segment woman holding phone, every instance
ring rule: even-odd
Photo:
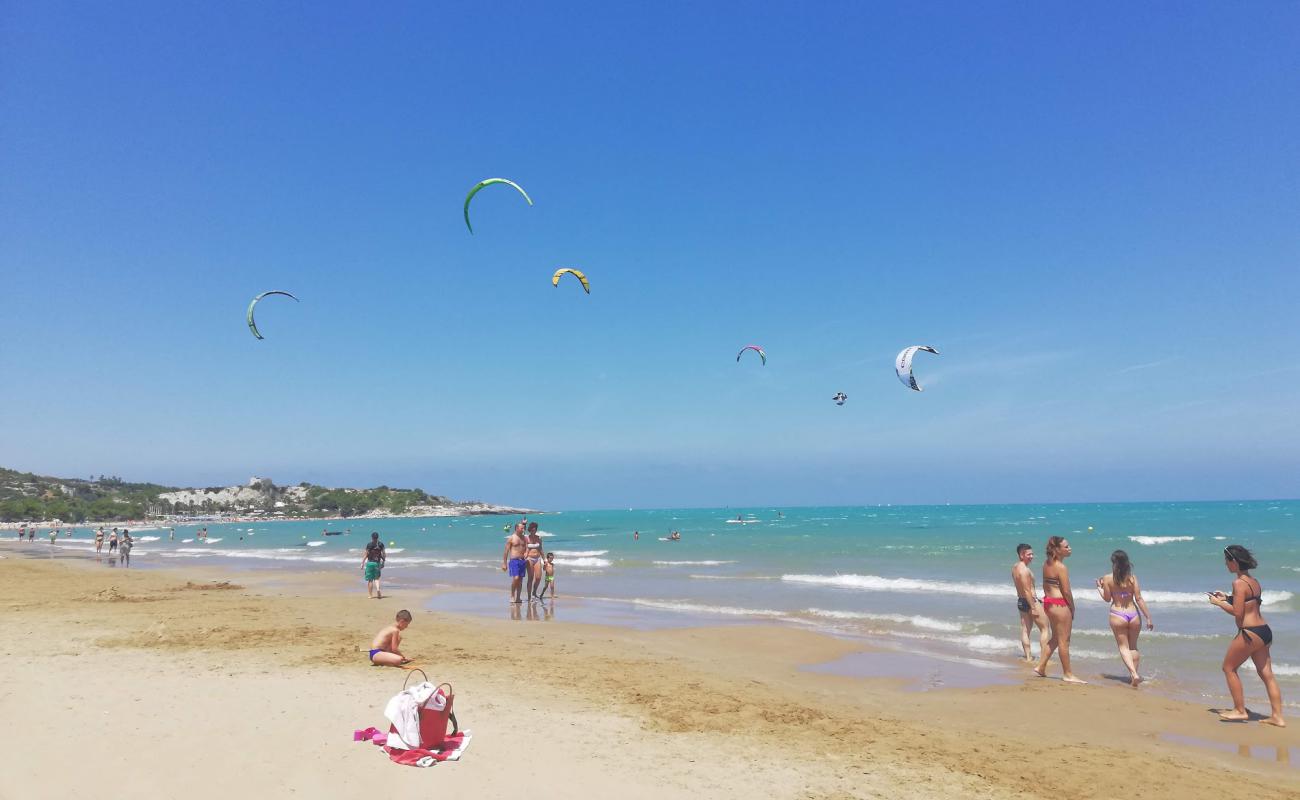
[[[1232,710],[1219,714],[1224,721],[1247,721],[1251,718],[1245,706],[1244,691],[1237,669],[1249,658],[1253,661],[1258,674],[1264,684],[1271,706],[1271,716],[1260,721],[1285,728],[1280,691],[1272,670],[1270,652],[1273,633],[1261,614],[1262,598],[1262,585],[1248,572],[1258,565],[1252,554],[1243,546],[1233,544],[1223,550],[1225,567],[1235,575],[1232,586],[1232,594],[1226,595],[1218,591],[1207,593],[1209,602],[1234,617],[1238,631],[1231,641],[1223,662],[1222,667],[1234,705]]]

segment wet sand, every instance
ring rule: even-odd
[[[553,619],[513,620],[503,596],[499,619],[439,611],[437,593],[407,589],[381,601],[367,601],[357,582],[334,573],[110,568],[90,559],[29,558],[8,551],[0,562],[0,632],[7,675],[0,685],[0,712],[16,746],[0,747],[0,798],[230,796],[353,798],[450,791],[466,797],[759,797],[794,798],[908,797],[1300,797],[1300,765],[1284,761],[1300,751],[1300,729],[1221,723],[1209,709],[1110,684],[1074,687],[1026,676],[1013,684],[914,691],[914,679],[839,675],[856,659],[880,669],[881,654],[861,656],[861,645],[808,631],[765,625],[640,630],[563,621],[563,596]],[[370,637],[401,607],[416,614],[403,647],[433,679],[455,685],[458,717],[475,737],[462,762],[422,770],[392,765],[378,748],[350,741],[353,729],[383,724],[382,708],[406,675],[400,670],[367,666]]]

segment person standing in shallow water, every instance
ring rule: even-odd
[[[371,541],[366,545],[363,557],[364,578],[367,582],[368,588],[368,596],[372,599],[383,599],[380,581],[381,570],[386,561],[386,552],[383,544],[380,540],[378,532],[372,532]]]
[[[1040,654],[1047,649],[1049,637],[1049,624],[1042,605],[1036,595],[1034,579],[1030,565],[1035,557],[1031,545],[1020,543],[1017,548],[1018,560],[1012,570],[1013,583],[1017,592],[1017,606],[1020,619],[1021,643],[1026,663],[1036,663],[1032,656],[1030,633],[1036,625],[1039,633]]]
[[[1109,624],[1117,643],[1121,660],[1130,673],[1130,685],[1136,688],[1142,680],[1139,673],[1141,658],[1137,644],[1144,617],[1148,630],[1153,630],[1154,626],[1127,553],[1122,550],[1116,550],[1111,554],[1112,572],[1097,579],[1096,585],[1102,599],[1111,604],[1108,614]]]
[[[1271,715],[1262,722],[1284,728],[1281,693],[1272,670],[1270,651],[1273,635],[1271,629],[1262,616],[1262,586],[1248,571],[1258,566],[1251,552],[1241,545],[1230,545],[1223,550],[1225,567],[1235,575],[1230,596],[1217,591],[1208,593],[1209,602],[1234,617],[1238,631],[1231,642],[1221,666],[1234,704],[1233,710],[1219,714],[1222,720],[1245,722],[1251,718],[1245,705],[1244,692],[1238,670],[1248,657],[1252,660],[1265,687],[1271,705]]]
[[[1046,677],[1046,668],[1053,653],[1058,652],[1063,671],[1063,682],[1074,684],[1086,684],[1087,682],[1075,676],[1071,670],[1069,647],[1075,609],[1075,605],[1069,578],[1069,572],[1063,561],[1072,553],[1068,540],[1059,536],[1049,537],[1046,547],[1047,559],[1043,566],[1044,606],[1052,631],[1047,648],[1043,650],[1034,672],[1041,677]]]
[[[524,534],[525,530],[525,524],[521,522],[515,525],[513,531],[507,539],[503,550],[502,571],[507,571],[511,581],[511,603],[517,604],[522,602],[521,596],[526,569],[525,554],[527,547],[527,541]]]

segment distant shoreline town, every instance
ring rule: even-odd
[[[202,523],[346,519],[364,519],[540,513],[536,510],[474,501],[457,501],[416,489],[397,489],[385,486],[368,489],[322,487],[305,482],[290,486],[277,486],[270,478],[252,477],[246,484],[222,487],[186,488],[127,482],[115,476],[92,476],[87,479],[56,478],[0,468],[0,527],[9,528],[24,524],[53,525],[77,525],[120,522],[157,525],[179,525]]]

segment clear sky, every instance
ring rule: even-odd
[[[0,465],[58,475],[110,474],[174,484],[223,485],[258,475],[339,485],[419,486],[435,493],[552,508],[1296,497],[1300,488],[1300,7],[1293,3],[1040,5],[1019,3],[64,3],[8,3],[0,16],[0,275],[7,320],[0,341]],[[537,205],[497,186],[477,196],[472,237],[460,217],[468,187],[491,175],[521,182]],[[893,355],[911,343],[940,349],[915,361],[925,393],[908,392],[893,375]],[[271,288],[297,293],[261,304],[257,342],[243,323],[248,299]],[[560,265],[586,270],[593,294],[549,279]],[[749,342],[766,347],[769,364],[733,358]]]

